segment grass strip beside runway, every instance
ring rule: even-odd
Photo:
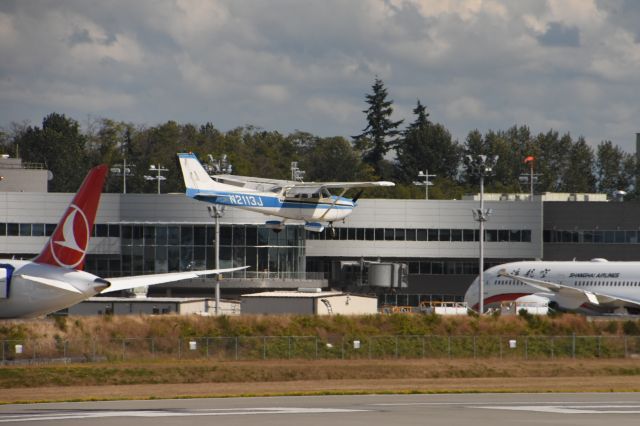
[[[53,366],[49,365],[34,365],[15,367],[0,367],[0,403],[165,398],[337,394],[362,393],[446,393],[469,392],[581,392],[640,391],[640,365],[636,359],[612,360],[579,360],[523,361],[493,359],[473,360],[345,360],[236,362],[192,361],[168,361],[145,363],[78,364]]]

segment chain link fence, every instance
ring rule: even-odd
[[[418,359],[422,358],[463,359],[495,358],[520,360],[589,359],[640,358],[640,336],[449,336],[427,335],[399,335],[395,336],[337,336],[326,338],[311,336],[254,336],[170,338],[166,337],[142,338],[122,338],[106,340],[64,340],[59,338],[30,340],[0,340],[0,359],[2,364],[11,364],[127,361],[161,358],[182,359],[248,360],[321,359]]]

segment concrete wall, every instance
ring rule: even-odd
[[[346,295],[332,296],[321,298],[314,298],[315,308],[315,312],[319,315],[329,315],[328,307],[321,299],[325,299],[330,303],[333,314],[352,315],[358,315],[373,314],[377,313],[377,298],[373,297],[367,297],[344,294]]]
[[[242,297],[241,314],[304,314],[309,315],[314,313],[314,309],[313,298],[306,297],[302,298],[288,297]]]
[[[343,224],[337,222],[336,227],[388,228],[463,229],[478,229],[478,223],[473,220],[472,210],[480,207],[476,201],[408,200],[363,199],[358,201],[358,206]],[[307,257],[349,257],[360,256],[364,257],[403,258],[478,258],[478,242],[400,241],[375,241],[307,240]],[[532,231],[532,241],[528,243],[510,243],[486,242],[485,247],[485,257],[490,258],[504,258],[533,259],[542,257],[542,202],[519,202],[503,201],[485,203],[485,208],[493,209],[493,213],[486,225],[486,229],[528,229]]]
[[[544,204],[544,230],[563,230],[567,231],[582,230],[640,230],[640,203],[635,202],[581,203],[571,202],[549,202]],[[584,243],[544,243],[544,260],[588,260],[594,258],[605,258],[609,260],[630,261],[640,261],[640,244]]]

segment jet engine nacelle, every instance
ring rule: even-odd
[[[0,267],[0,299],[5,299],[9,297],[9,293],[11,282],[10,284],[11,277],[6,267]]]
[[[325,227],[321,223],[313,222],[308,222],[304,224],[304,229],[308,231],[314,232],[318,232],[318,233],[323,231]]]
[[[269,229],[273,230],[275,232],[279,232],[283,230],[284,228],[284,224],[282,221],[272,220],[270,221],[266,221],[265,226]]]

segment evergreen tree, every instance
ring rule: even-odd
[[[568,168],[565,170],[561,191],[566,192],[595,192],[596,179],[594,173],[594,156],[593,149],[588,146],[584,138],[580,137],[572,146],[569,155]]]
[[[86,137],[80,133],[78,122],[61,114],[51,113],[43,119],[42,128],[29,126],[24,133],[19,136],[15,142],[19,147],[20,154],[25,162],[43,163],[53,174],[53,178],[49,183],[49,190],[53,192],[73,192],[77,190],[88,169],[86,150]]]
[[[635,175],[635,158],[631,155],[622,151],[618,146],[613,146],[612,141],[604,141],[597,146],[597,188],[599,192],[604,193],[610,196],[617,190],[623,190],[629,192],[633,190],[633,183]]]
[[[356,148],[363,152],[363,160],[372,166],[378,176],[384,178],[384,171],[386,167],[383,163],[384,156],[391,148],[395,147],[397,142],[396,137],[401,133],[397,129],[404,120],[394,121],[390,118],[393,112],[392,101],[387,99],[387,91],[381,79],[376,78],[372,87],[373,93],[366,95],[366,101],[369,105],[368,109],[363,111],[366,115],[368,124],[361,134],[353,137],[354,139]]]
[[[476,173],[472,170],[469,158],[475,158],[480,155],[487,155],[486,143],[481,133],[477,128],[468,134],[462,149],[462,162],[464,166],[460,178],[462,183],[469,185],[475,185],[479,184],[479,178]]]
[[[416,117],[414,121],[408,126],[398,144],[397,151],[397,158],[398,176],[401,181],[408,182],[415,180],[419,172],[427,170],[431,174],[435,174],[440,178],[452,179],[456,176],[459,162],[460,150],[457,144],[453,141],[449,132],[444,126],[430,122],[425,108],[419,101],[413,111]]]

